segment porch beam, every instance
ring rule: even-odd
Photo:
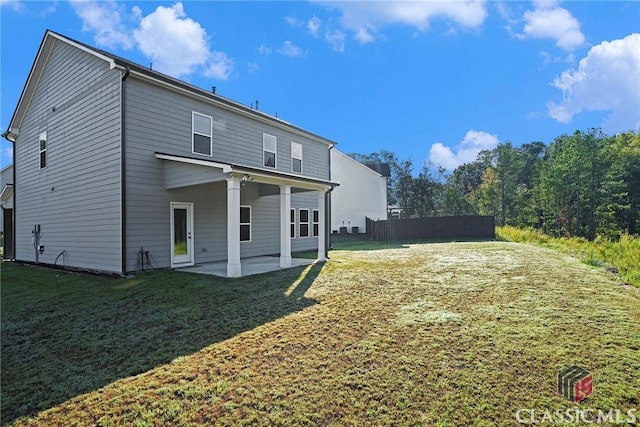
[[[240,247],[240,179],[236,177],[227,178],[227,247],[228,251],[227,262],[227,277],[241,277]]]
[[[280,268],[287,268],[292,266],[291,247],[290,217],[291,199],[291,185],[280,185]]]

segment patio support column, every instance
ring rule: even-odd
[[[227,246],[228,250],[227,273],[227,277],[241,277],[240,247],[240,179],[232,177],[227,179]]]
[[[291,267],[292,263],[291,250],[290,213],[291,203],[291,185],[280,185],[280,267],[283,268]]]
[[[317,257],[318,261],[326,261],[326,233],[325,226],[326,228],[325,209],[325,196],[326,190],[322,190],[318,191],[318,253]]]

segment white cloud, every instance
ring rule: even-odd
[[[477,28],[482,25],[487,15],[485,7],[485,0],[469,0],[467,1],[405,1],[401,2],[383,1],[362,2],[358,1],[335,1],[321,2],[333,9],[338,9],[341,13],[341,23],[347,29],[353,31],[355,38],[362,43],[367,43],[373,41],[376,35],[383,26],[399,24],[409,26],[424,31],[428,29],[432,20],[437,19],[443,19],[464,28]]]
[[[549,114],[559,122],[569,123],[575,115],[583,111],[612,111],[601,126],[607,132],[614,132],[640,128],[640,34],[634,33],[624,38],[611,41],[605,41],[591,48],[586,57],[580,60],[577,70],[567,70],[553,81],[553,86],[561,90],[564,98],[561,103],[549,102],[547,105]]]
[[[516,37],[524,39],[553,39],[558,47],[566,51],[571,51],[585,43],[585,38],[580,29],[580,25],[577,19],[567,10],[559,6],[556,1],[552,0],[546,1],[534,1],[534,9],[524,12],[524,26],[521,33],[514,34]]]
[[[139,27],[133,31],[133,36],[141,52],[153,61],[154,69],[176,77],[192,74],[199,69],[203,71],[204,75],[224,80],[229,77],[233,69],[233,62],[225,53],[212,51],[209,47],[209,38],[203,27],[197,22],[187,16],[181,2],[179,2],[170,7],[158,6],[155,11],[146,16],[141,18]]]
[[[296,26],[300,24],[299,23],[298,21],[295,17],[289,16],[287,16],[284,18],[287,23],[292,26]]]
[[[94,1],[72,0],[71,4],[76,13],[83,21],[83,31],[94,32],[94,39],[97,45],[109,48],[115,48],[120,47],[124,49],[129,49],[134,45],[130,34],[127,30],[122,22],[122,15],[124,12],[124,7],[112,0],[104,1]]]
[[[371,33],[370,29],[369,29],[365,27],[361,27],[356,30],[354,37],[355,39],[362,44],[366,44],[374,41],[376,37]]]
[[[94,39],[97,45],[102,47],[127,49],[138,48],[153,64],[154,69],[176,77],[182,77],[198,71],[206,76],[224,80],[229,78],[234,68],[234,62],[225,53],[211,50],[209,46],[209,36],[200,24],[187,16],[180,1],[169,7],[159,6],[147,16],[143,16],[141,9],[137,6],[132,7],[130,15],[126,13],[123,5],[111,0],[102,1],[96,0],[72,0],[71,3],[76,13],[83,21],[83,30],[95,33]],[[137,28],[130,28],[137,23]]]
[[[266,44],[263,44],[258,47],[258,53],[264,56],[270,56],[272,52],[272,47]]]
[[[479,152],[485,150],[490,150],[496,147],[499,143],[497,136],[483,131],[478,131],[471,129],[466,134],[462,141],[453,148],[453,149],[439,142],[432,145],[429,154],[429,160],[436,165],[441,166],[447,170],[452,170],[463,164],[475,161]]]
[[[9,164],[10,163],[12,162],[13,156],[14,151],[13,144],[10,144],[10,146],[7,146],[3,151],[4,156],[11,160],[9,160]],[[4,163],[2,167],[7,166]]]
[[[345,48],[345,35],[342,31],[338,30],[330,30],[325,33],[325,40],[331,45],[333,50],[337,52],[343,53]]]
[[[23,8],[23,3],[17,0],[0,0],[0,7],[8,7],[14,10],[15,11],[21,11]]]
[[[318,37],[319,35],[320,30],[322,22],[320,19],[315,16],[314,15],[307,23],[307,28],[311,34],[315,37]]]
[[[300,47],[296,45],[290,40],[285,40],[283,44],[278,50],[279,53],[286,56],[293,57],[297,57],[303,55],[304,51]]]

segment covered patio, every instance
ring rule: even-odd
[[[244,258],[242,260],[240,276],[231,276],[234,277],[241,277],[275,271],[290,268],[315,264],[318,260],[302,258],[291,258],[291,266],[281,267],[280,256],[260,256],[256,257]],[[219,277],[229,277],[227,266],[227,260],[215,262],[198,264],[190,266],[177,268],[176,270],[180,271],[218,276]]]

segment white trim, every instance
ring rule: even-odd
[[[47,35],[59,40],[63,41],[85,52],[105,61],[109,63],[111,69],[115,68],[116,66],[114,59],[105,55],[101,54],[97,51],[89,48],[83,45],[77,43],[72,40],[65,37],[52,32],[52,31],[48,30],[46,34]]]
[[[9,183],[5,184],[0,193],[0,204],[4,204],[10,200],[13,193],[13,184]]]
[[[170,254],[171,268],[182,266],[187,266],[194,265],[194,203],[190,202],[170,202]],[[176,208],[181,209],[187,209],[187,251],[188,261],[174,261],[173,249],[175,236],[174,221],[174,211]]]
[[[227,178],[227,277],[241,277],[241,266],[240,223],[240,196],[241,190],[240,179],[233,177]]]
[[[291,250],[290,224],[291,200],[291,187],[287,185],[284,185],[279,187],[280,191],[280,266],[283,268],[291,267],[292,263]]]
[[[167,160],[197,165],[205,166],[222,169],[222,173],[231,173],[233,169],[230,165],[211,161],[205,160],[192,159],[164,154],[160,154],[156,153],[155,156],[158,159],[163,160]]]
[[[277,137],[263,132],[263,159],[262,163],[263,167],[277,169]],[[266,165],[265,158],[265,153],[272,153],[274,156],[274,165],[270,166]],[[267,149],[272,147],[267,147],[267,143],[273,143],[273,150]]]
[[[213,152],[213,117],[194,111],[192,111],[192,154],[204,155],[212,158]],[[209,154],[197,152],[195,150],[195,134],[210,138],[209,139]],[[208,118],[210,123],[209,125],[210,129],[208,135],[200,132],[196,132],[195,127],[195,115]]]
[[[242,240],[242,237],[240,233],[240,242],[243,243],[252,242],[252,209],[251,205],[240,205],[240,211],[244,208],[248,208],[249,210],[249,222],[247,223],[243,223],[242,221],[242,217],[241,213],[239,213],[240,217],[240,224],[239,222],[240,230],[243,225],[248,225],[249,227],[249,240]]]
[[[292,173],[296,173],[301,174],[303,173],[303,148],[302,144],[291,141],[291,169]],[[300,162],[300,171],[295,171],[294,168],[294,160],[299,160]],[[299,157],[297,157],[294,153],[294,151],[299,151]]]
[[[319,209],[312,209],[311,214],[311,237],[318,237],[320,232],[319,226],[320,220],[319,213]],[[314,234],[314,226],[317,225],[318,227],[318,234]],[[318,213],[318,221],[314,221],[314,213]]]
[[[47,154],[48,144],[47,131],[46,131],[39,133],[38,142],[38,158],[39,170],[45,169],[46,168],[48,163]],[[44,160],[45,165],[43,167],[42,164],[42,154],[44,153]],[[44,142],[45,148],[43,149],[42,150],[41,143],[43,140]]]
[[[299,208],[298,211],[298,234],[299,238],[307,238],[311,237],[311,233],[310,226],[311,223],[309,215],[310,215],[310,209],[306,208]],[[301,226],[304,224],[308,225],[307,226],[307,235],[303,236],[301,232]],[[307,214],[307,221],[303,222],[301,212],[306,210]]]

